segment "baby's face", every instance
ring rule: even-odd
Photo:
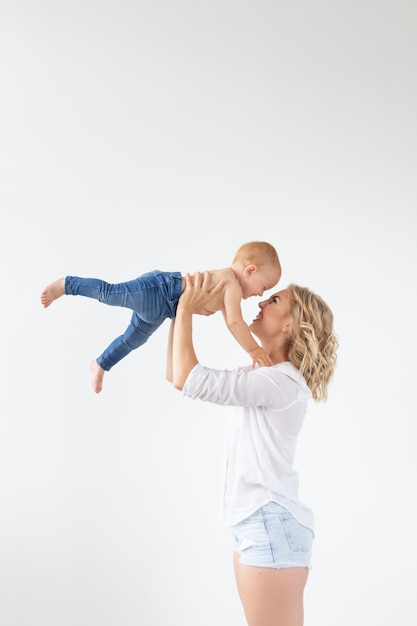
[[[279,282],[281,275],[281,271],[277,268],[269,266],[263,266],[258,268],[245,278],[245,280],[242,291],[243,297],[245,299],[252,296],[257,296],[262,297],[265,291],[271,289]]]

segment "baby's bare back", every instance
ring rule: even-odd
[[[236,283],[237,279],[233,270],[229,267],[222,269],[208,271],[209,277],[209,292],[216,286],[222,278],[225,282],[223,288],[220,292],[215,295],[206,303],[205,308],[210,311],[215,312],[220,311],[224,309],[224,294],[227,287],[232,283]]]

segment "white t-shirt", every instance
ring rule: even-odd
[[[232,370],[217,370],[197,364],[190,373],[183,388],[184,396],[230,407],[230,417],[226,457],[224,493],[220,516],[226,525],[234,525],[268,502],[275,501],[289,510],[300,523],[314,530],[314,516],[312,511],[298,500],[298,475],[293,466],[297,440],[305,417],[308,401],[312,395],[304,379],[294,365],[288,361],[269,367],[242,367]]]

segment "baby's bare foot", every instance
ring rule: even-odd
[[[45,309],[55,300],[60,297],[64,295],[65,291],[65,278],[60,278],[55,281],[47,286],[42,292],[40,297],[41,303]]]
[[[95,393],[100,393],[102,389],[103,381],[105,370],[99,366],[96,360],[92,360],[90,364],[90,369],[92,376],[92,386]]]

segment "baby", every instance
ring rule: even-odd
[[[46,308],[55,300],[64,295],[80,295],[95,299],[108,305],[125,307],[133,311],[129,325],[123,334],[118,337],[106,348],[102,354],[90,363],[93,390],[98,394],[102,389],[104,374],[134,349],[144,344],[163,322],[168,318],[175,318],[178,300],[185,286],[185,280],[180,272],[167,272],[155,270],[127,282],[111,284],[99,279],[68,276],[56,280],[47,286],[41,293],[41,304]],[[253,296],[262,296],[265,291],[271,289],[279,282],[281,275],[281,267],[277,252],[273,246],[266,242],[254,241],[242,245],[237,251],[231,265],[222,269],[209,270],[209,291],[222,280],[223,286],[206,305],[206,315],[222,310],[227,327],[244,350],[250,355],[253,365],[268,366],[272,364],[268,355],[256,342],[242,316],[241,300]]]

